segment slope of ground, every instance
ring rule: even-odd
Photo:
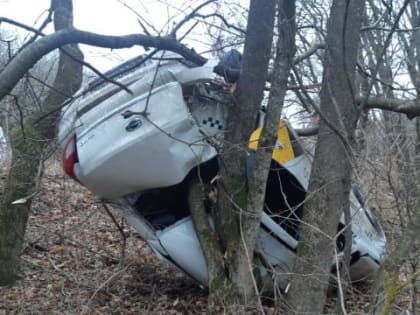
[[[127,237],[124,259],[122,261],[122,236],[98,200],[80,186],[65,178],[57,168],[49,168],[42,182],[42,188],[33,203],[26,236],[27,242],[22,258],[22,267],[21,278],[14,287],[0,289],[0,314],[163,314],[200,314],[206,311],[206,293],[194,282],[156,259],[145,244],[129,226],[123,226]],[[115,211],[115,218],[121,222],[121,216]]]
[[[206,314],[206,291],[190,279],[156,259],[146,245],[129,226],[123,225],[127,240],[124,248],[122,238],[117,228],[103,208],[99,200],[79,185],[63,176],[60,168],[54,163],[50,163],[42,181],[41,190],[34,200],[26,235],[26,247],[22,256],[22,270],[20,274],[21,279],[13,287],[0,289],[0,315],[7,314]],[[348,314],[365,314],[370,303],[369,293],[371,285],[359,285],[354,288],[347,301]],[[268,314],[277,314],[279,310],[269,300],[265,306]],[[329,301],[329,313],[334,314],[337,301],[333,294]],[[118,212],[113,210],[114,216],[120,222],[124,222]],[[401,310],[407,305],[407,301],[401,301]]]

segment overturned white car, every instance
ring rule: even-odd
[[[227,87],[213,71],[216,62],[210,62],[200,67],[194,67],[180,58],[171,56],[158,62],[138,57],[108,73],[131,90],[131,94],[114,84],[109,83],[99,78],[90,83],[79,98],[64,109],[59,129],[59,140],[63,145],[63,166],[66,173],[99,196],[115,201],[121,208],[126,218],[156,254],[201,283],[207,286],[207,273],[206,264],[190,218],[187,200],[187,183],[195,175],[197,166],[208,179],[214,177],[218,170],[216,147],[222,143],[227,113],[226,105],[220,96]],[[298,241],[298,224],[307,187],[311,166],[311,157],[306,154],[299,142],[299,137],[285,120],[279,123],[278,140],[281,145],[276,146],[266,190],[266,207],[262,217],[256,251],[264,257],[265,261],[285,272],[291,271]],[[371,210],[365,203],[355,185],[350,193],[353,239],[352,243],[351,276],[354,281],[373,275],[382,262],[386,243],[385,237]],[[251,137],[250,150],[255,148],[258,137],[258,128]],[[339,252],[343,250],[344,244],[341,238],[337,244]],[[262,267],[263,272],[270,273]]]

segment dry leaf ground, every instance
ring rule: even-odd
[[[190,279],[156,259],[146,245],[130,226],[124,225],[124,230],[127,236],[124,261],[121,261],[122,238],[118,230],[95,197],[79,185],[63,175],[57,163],[49,163],[42,181],[41,190],[34,200],[26,234],[26,247],[22,256],[22,268],[19,280],[14,287],[0,289],[0,315],[7,314],[206,314],[206,291]],[[355,286],[347,301],[348,314],[365,314],[370,302],[369,293],[372,287],[368,284]],[[269,300],[266,305],[267,314],[276,314],[279,310]],[[336,296],[331,294],[328,310],[335,314]],[[123,220],[115,209],[113,212],[118,221]]]
[[[193,281],[156,259],[146,245],[128,225],[123,226],[127,237],[125,260],[121,263],[122,236],[117,229],[96,198],[82,187],[65,177],[54,163],[47,170],[42,183],[42,189],[33,202],[26,235],[27,242],[22,257],[22,269],[19,280],[13,288],[0,288],[0,314],[204,314],[206,307],[206,293]],[[115,217],[121,222],[121,216],[114,211]]]

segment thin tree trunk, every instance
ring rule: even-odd
[[[231,107],[227,124],[226,142],[221,157],[221,179],[218,186],[218,201],[215,207],[214,218],[216,233],[206,223],[202,207],[199,203],[202,194],[199,188],[191,188],[189,198],[195,228],[197,232],[203,234],[198,236],[206,258],[209,273],[210,285],[210,301],[214,302],[210,307],[210,312],[234,314],[246,312],[260,312],[258,291],[253,273],[253,245],[248,246],[241,229],[242,212],[246,209],[248,190],[246,179],[245,162],[248,139],[253,130],[262,98],[268,71],[268,64],[270,57],[274,22],[275,6],[276,0],[267,0],[261,1],[251,0],[250,5],[245,45],[242,64],[242,69],[234,104]],[[223,268],[217,267],[219,262],[222,256]]]
[[[317,143],[308,192],[308,199],[304,205],[303,222],[300,226],[300,241],[298,247],[293,276],[287,296],[291,314],[321,314],[324,308],[336,241],[335,237],[340,216],[344,209],[349,209],[350,178],[352,167],[350,159],[353,142],[353,135],[356,125],[358,114],[355,99],[354,77],[359,39],[359,31],[361,23],[364,1],[358,0],[348,2],[336,0],[332,4],[328,26],[327,45],[321,94],[321,119]]]
[[[220,313],[219,307],[224,304],[224,298],[226,295],[227,291],[223,290],[228,279],[225,270],[223,255],[223,248],[222,248],[216,233],[209,223],[209,218],[204,205],[206,197],[206,190],[209,191],[209,187],[202,183],[198,179],[190,181],[188,195],[188,202],[194,227],[205,257],[208,272],[209,282],[209,289],[210,293],[208,304],[209,313],[216,314]]]
[[[59,112],[35,123],[36,117],[27,118],[24,131],[16,129],[10,134],[12,149],[12,164],[5,185],[0,208],[0,285],[12,284],[16,279],[19,266],[19,259],[23,246],[25,232],[32,199],[27,197],[34,194],[41,164],[43,160],[43,152],[54,138]],[[67,53],[60,51],[58,68],[53,88],[43,103],[43,111],[49,112],[71,95],[80,87],[82,80],[82,65],[74,59],[83,59],[83,55],[77,45],[69,45],[64,48]],[[56,30],[73,27],[72,0],[52,0],[51,7],[54,12],[54,22]],[[27,198],[27,202],[16,205],[12,202],[22,198]]]
[[[223,163],[230,166],[223,169],[222,174],[224,180],[219,188],[219,200],[222,204],[215,213],[215,220],[218,234],[214,234],[206,221],[206,215],[200,203],[202,193],[200,188],[192,186],[190,193],[190,206],[195,227],[205,255],[209,274],[210,300],[209,310],[213,313],[220,313],[222,306],[224,312],[230,313],[247,312],[262,312],[256,300],[258,296],[257,282],[253,274],[253,254],[265,196],[265,188],[272,155],[272,150],[277,139],[277,133],[283,102],[287,88],[287,81],[292,64],[295,51],[295,6],[294,1],[279,1],[279,35],[267,113],[267,120],[260,141],[255,168],[247,186],[244,169],[243,161],[238,161],[238,155],[243,156],[247,146],[249,132],[243,128],[254,129],[255,117],[245,110],[249,108],[255,111],[260,107],[260,101],[253,95],[254,99],[251,103],[249,97],[245,98],[239,91],[239,97],[245,104],[240,103],[230,114],[236,125],[230,125],[237,130],[228,136],[227,144],[230,137],[241,137],[239,144],[233,148],[236,154],[232,154],[232,147],[225,151]],[[261,67],[261,61],[257,64],[247,68],[244,64],[242,77],[245,82],[246,95],[250,95],[250,80],[259,80],[260,94],[264,85],[261,74],[255,75],[255,67]],[[249,115],[247,124],[243,124],[243,120],[234,115]],[[262,12],[250,17],[251,21],[261,20]],[[247,63],[257,62],[255,53]],[[254,42],[253,50],[261,49],[261,44],[256,47]],[[267,39],[266,54],[270,47]],[[254,72],[248,76],[246,70]],[[265,8],[265,15],[271,9]],[[221,241],[221,245],[216,245],[217,241]],[[260,32],[254,30],[253,35]],[[266,55],[259,58],[266,59]],[[230,176],[225,175],[228,170]],[[235,202],[232,206],[232,198]],[[265,25],[263,29],[269,27]]]
[[[249,244],[249,240],[244,238],[242,223],[243,216],[247,206],[248,189],[246,180],[245,163],[248,140],[255,126],[256,117],[262,100],[271,52],[276,0],[251,0],[250,5],[241,73],[235,98],[235,103],[230,110],[224,149],[221,155],[221,179],[219,187],[219,198],[215,221],[218,234],[225,250],[225,264],[229,282],[223,290],[228,290],[229,294],[225,301],[231,306],[239,305],[244,309],[244,305],[254,306],[259,304],[257,287],[253,272],[253,245]]]
[[[266,189],[266,185],[271,165],[273,150],[277,139],[278,129],[283,107],[284,99],[286,95],[289,75],[292,67],[295,53],[295,36],[296,32],[295,13],[295,1],[280,0],[278,7],[278,38],[276,48],[276,54],[271,81],[270,93],[265,118],[264,126],[259,140],[255,163],[249,183],[249,191],[246,215],[243,215],[242,226],[250,253],[254,250],[258,231],[260,227],[260,220],[264,205]]]

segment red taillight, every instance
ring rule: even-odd
[[[66,174],[72,178],[72,179],[77,180],[77,179],[74,172],[74,164],[78,162],[78,159],[76,143],[77,141],[76,134],[73,134],[69,139],[65,145],[64,148],[62,156],[62,160],[63,168]]]

